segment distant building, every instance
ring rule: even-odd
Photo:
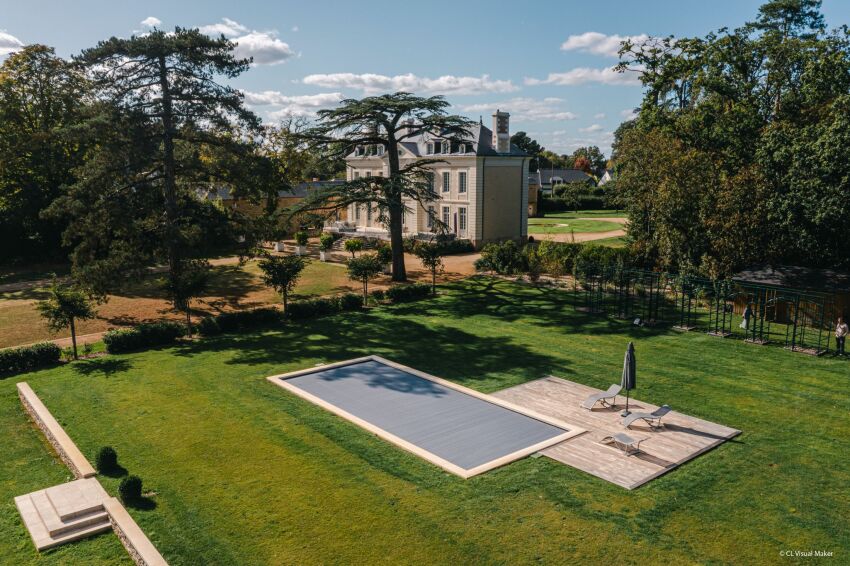
[[[557,185],[578,182],[587,183],[589,187],[595,185],[594,178],[583,171],[575,169],[549,169],[543,168],[534,174],[538,176],[538,184],[541,194],[545,196],[552,196],[554,189]]]
[[[539,214],[539,204],[540,190],[539,179],[536,173],[529,175],[528,180],[528,218],[537,217]]]
[[[601,177],[598,183],[598,186],[603,186],[607,183],[615,179],[615,174],[614,169],[606,169],[604,173]]]
[[[258,216],[264,212],[265,206],[265,199],[254,202],[241,198],[234,197],[229,187],[218,187],[207,190],[198,190],[198,196],[203,200],[220,200],[225,207],[251,215]],[[345,182],[341,180],[327,180],[323,181],[316,179],[299,183],[290,190],[279,190],[277,194],[277,209],[284,209],[294,205],[304,200],[310,192],[318,189],[341,185]],[[329,212],[334,220],[341,221],[346,221],[346,212],[344,208],[333,212]]]
[[[428,132],[400,142],[399,155],[401,166],[419,159],[440,159],[441,163],[434,163],[432,181],[438,199],[423,206],[412,201],[405,202],[409,210],[403,217],[403,233],[410,236],[436,232],[438,218],[458,238],[469,239],[476,247],[488,242],[507,240],[526,240],[529,209],[529,156],[510,142],[509,113],[497,111],[493,116],[493,128],[489,129],[480,123],[471,127],[464,143],[450,143]],[[383,146],[358,147],[346,158],[347,178],[351,180],[363,177],[388,175],[388,159]],[[359,235],[387,238],[387,227],[379,221],[377,207],[362,204],[349,206],[347,211],[348,229]]]

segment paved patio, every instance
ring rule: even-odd
[[[586,429],[586,433],[542,450],[541,454],[628,489],[634,489],[738,435],[741,431],[673,411],[663,418],[664,428],[654,431],[643,421],[636,422],[628,431],[622,426],[620,412],[625,406],[625,396],[618,396],[616,408],[597,406],[591,411],[579,406],[588,396],[600,390],[556,377],[547,377],[497,392],[492,395],[520,406]],[[604,437],[623,432],[635,439],[644,439],[640,445],[641,453],[629,456],[617,448],[600,442]],[[632,412],[651,412],[659,407],[636,399],[630,399],[629,408]]]

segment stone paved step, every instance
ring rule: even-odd
[[[111,523],[107,517],[100,522],[79,528],[54,537],[50,535],[29,495],[23,495],[15,498],[15,503],[31,536],[34,544],[39,551],[44,550],[69,542],[75,541],[111,529]]]
[[[88,513],[76,514],[72,517],[63,520],[58,514],[46,494],[46,490],[40,490],[29,495],[38,512],[40,517],[50,536],[55,537],[87,526],[96,524],[108,519],[108,515],[101,504],[98,508]]]
[[[109,496],[95,478],[85,478],[47,488],[45,492],[57,514],[63,521],[67,521],[79,515],[85,515],[103,508],[103,502]]]

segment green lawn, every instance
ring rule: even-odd
[[[61,481],[68,475],[27,420],[14,391],[15,380],[26,379],[86,454],[107,443],[116,447],[122,466],[142,477],[156,507],[130,511],[171,564],[437,563],[442,564],[600,563],[778,563],[780,550],[831,549],[840,563],[847,561],[850,539],[846,511],[850,506],[850,418],[850,364],[842,360],[819,358],[692,333],[633,327],[627,323],[575,313],[568,294],[478,277],[449,287],[437,299],[336,316],[264,332],[216,338],[168,349],[88,361],[0,381],[0,427],[5,431],[0,462],[0,556],[9,564],[58,563],[112,564],[125,557],[115,536],[105,535],[37,556],[12,504],[13,496]],[[526,459],[468,480],[459,479],[264,381],[266,376],[372,352],[488,393],[550,374],[602,388],[619,379],[625,345],[635,340],[639,365],[637,397],[744,431],[739,437],[631,493],[547,458]],[[118,478],[103,478],[108,491],[115,493]]]
[[[573,232],[577,233],[600,232],[622,229],[624,225],[614,222],[597,219],[623,217],[622,213],[611,210],[593,210],[589,211],[551,213],[539,218],[529,218],[528,225],[529,234],[554,233],[552,234]]]

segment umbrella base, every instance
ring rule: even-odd
[[[625,417],[631,414],[631,411],[627,410],[624,410],[619,414],[623,417]]]

